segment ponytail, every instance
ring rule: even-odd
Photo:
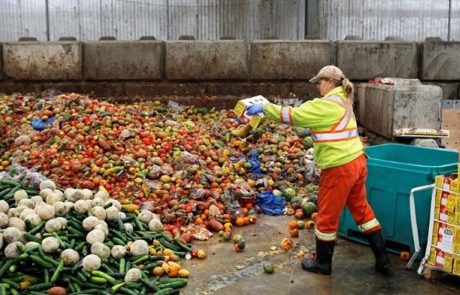
[[[354,87],[352,83],[349,79],[345,78],[342,81],[342,86],[344,89],[347,95],[348,100],[351,102],[353,102],[354,98]]]

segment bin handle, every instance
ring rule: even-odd
[[[421,249],[420,244],[418,233],[418,228],[417,224],[415,204],[414,193],[431,189],[432,189],[436,186],[433,184],[429,184],[431,185],[426,185],[418,187],[412,188],[410,194],[409,202],[410,208],[410,214],[412,233],[413,237],[413,241],[415,249],[414,253],[406,265],[406,269],[410,269],[411,268],[413,263],[418,255]]]

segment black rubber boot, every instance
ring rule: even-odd
[[[334,248],[335,243],[333,241],[331,242],[322,241],[316,238],[316,259],[312,259],[304,258],[302,262],[302,268],[307,271],[317,273],[324,275],[330,275],[332,268],[332,259]]]
[[[387,255],[385,248],[385,244],[380,230],[373,232],[367,236],[370,243],[370,246],[374,254],[376,261],[375,265],[375,269],[379,272],[383,274],[389,274],[390,269],[392,265],[391,261]]]

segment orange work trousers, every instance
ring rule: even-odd
[[[315,232],[317,237],[321,240],[331,241],[336,239],[340,216],[345,206],[349,209],[355,221],[364,233],[370,233],[380,229],[380,225],[376,219],[373,211],[366,198],[366,192],[365,183],[367,175],[367,168],[365,155],[363,154],[354,160],[341,166],[329,168],[322,171],[320,177],[318,202],[318,210],[316,227]]]

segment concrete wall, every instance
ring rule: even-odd
[[[86,80],[163,80],[163,74],[164,43],[159,41],[126,41],[122,42],[106,41],[100,41],[96,42],[86,42],[84,46],[83,57],[84,62],[83,77]]]
[[[421,78],[425,80],[442,80],[449,81],[460,80],[460,42],[445,42],[435,39],[435,40],[424,42],[422,45],[422,53]]]
[[[271,41],[255,41],[251,43],[250,70],[250,78],[256,80],[306,80],[315,75],[322,66],[334,63],[334,46],[333,42],[327,41],[282,41],[275,40]]]
[[[166,55],[165,72],[168,80],[245,80],[248,76],[247,44],[241,40],[225,41],[172,41],[166,42]]]
[[[380,77],[418,78],[424,83],[439,85],[444,91],[443,99],[460,99],[460,42],[427,41],[420,44],[401,41],[346,41],[308,40],[299,41],[281,40],[260,40],[252,42],[237,40],[207,41],[115,41],[81,42],[72,41],[52,42],[17,42],[1,44],[0,77],[0,91],[22,91],[23,81],[36,84],[29,86],[34,88],[47,86],[49,81],[59,85],[72,85],[73,89],[103,89],[103,85],[98,87],[97,81],[112,82],[117,86],[107,90],[115,91],[120,88],[123,95],[149,94],[142,87],[160,94],[208,94],[215,95],[244,93],[251,94],[269,93],[275,95],[287,95],[291,93],[307,98],[316,91],[314,86],[305,82],[325,65],[335,64],[342,68],[347,76],[357,83]],[[190,90],[185,91],[176,87],[186,82]]]
[[[3,70],[5,77],[11,78],[15,80],[81,80],[82,64],[81,44],[78,42],[13,42],[3,44],[3,60],[4,66]]]
[[[342,69],[350,79],[359,80],[364,80],[376,77],[388,77],[417,78],[418,72],[418,47],[416,42],[400,42],[392,41],[376,42],[347,40],[337,42],[337,66]]]

